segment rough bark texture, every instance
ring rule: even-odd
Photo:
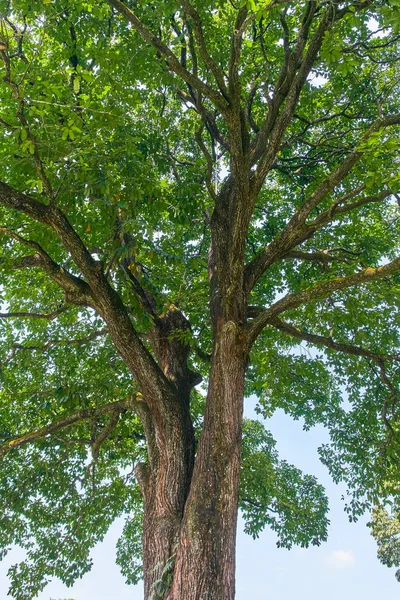
[[[147,464],[138,466],[137,471],[144,500],[143,547],[145,598],[163,598],[169,586],[173,570],[173,557],[176,551],[186,501],[189,490],[193,469],[195,448],[193,427],[189,409],[191,388],[200,378],[187,367],[189,349],[185,337],[189,324],[181,312],[171,306],[169,311],[157,320],[151,336],[155,354],[164,374],[174,391],[174,409],[163,414],[160,422],[154,421],[148,413],[148,401],[142,403],[138,413],[145,427],[149,460]]]
[[[161,452],[157,452],[157,456],[152,465],[141,465],[139,478],[141,483],[144,500],[144,528],[143,545],[145,598],[154,597],[163,597],[163,586],[165,586],[165,578],[161,581],[162,575],[169,560],[176,550],[183,513],[193,467],[193,431],[186,425],[186,434],[185,425],[182,421],[182,430],[176,429],[175,435],[168,440]]]
[[[199,444],[190,492],[186,505],[177,554],[173,583],[167,600],[233,600],[235,592],[235,548],[241,449],[241,431],[245,361],[241,348],[239,328],[232,322],[227,322],[223,328],[216,345],[208,394],[204,425]]]

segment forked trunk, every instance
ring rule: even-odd
[[[146,600],[233,600],[235,595],[235,554],[240,472],[244,382],[248,351],[247,340],[243,327],[245,319],[245,303],[243,291],[244,238],[235,235],[228,217],[236,214],[236,219],[246,221],[247,215],[239,210],[247,193],[233,193],[229,186],[221,197],[222,212],[214,212],[212,224],[212,249],[209,260],[211,303],[211,318],[214,334],[214,346],[204,420],[188,494],[185,498],[182,512],[165,504],[156,489],[147,508],[144,539]],[[164,493],[174,470],[168,477],[164,474]],[[167,464],[173,469],[174,458],[171,453]],[[174,497],[169,489],[168,493],[172,503]],[[159,578],[155,586],[154,572]],[[163,541],[155,538],[159,535],[163,535]],[[167,362],[174,364],[171,355]]]

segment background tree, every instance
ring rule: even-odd
[[[386,485],[388,474],[396,481],[399,448],[398,431],[399,334],[398,127],[400,122],[398,72],[400,1],[373,1],[165,2],[46,0],[1,2],[2,101],[1,105],[0,190],[2,250],[1,378],[1,491],[0,544],[4,553],[12,542],[27,549],[27,561],[10,569],[11,593],[20,600],[32,598],[54,574],[68,585],[90,568],[89,552],[118,515],[127,515],[117,557],[129,582],[135,582],[143,570],[146,598],[231,600],[234,596],[235,533],[238,507],[242,508],[248,532],[255,536],[267,523],[277,532],[280,546],[319,544],[327,535],[327,498],[316,480],[277,458],[274,440],[260,423],[242,420],[244,394],[257,394],[260,413],[267,417],[279,407],[308,427],[321,422],[331,431],[331,444],[319,450],[335,481],[344,480],[350,492],[346,508],[352,518],[397,494]]]

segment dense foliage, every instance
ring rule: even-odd
[[[255,155],[249,171],[259,189],[245,236],[249,302],[246,323],[251,349],[246,378],[246,394],[258,396],[258,412],[268,419],[279,407],[309,428],[320,422],[330,430],[331,444],[320,447],[320,455],[335,481],[345,481],[349,492],[346,509],[352,518],[396,498],[399,454],[400,315],[399,104],[400,1],[350,2],[214,1],[183,2],[155,1],[0,0],[1,103],[0,108],[0,176],[1,296],[0,333],[0,556],[14,543],[27,550],[27,561],[10,569],[11,593],[17,600],[29,600],[55,575],[68,585],[91,568],[89,553],[118,516],[127,520],[118,547],[118,561],[129,584],[141,578],[142,497],[135,465],[147,463],[146,427],[138,406],[146,395],[120,350],[100,309],[85,299],[82,285],[88,279],[66,238],[36,206],[57,206],[73,227],[88,252],[122,302],[141,343],[158,359],[153,332],[167,314],[185,315],[179,326],[164,333],[173,352],[185,349],[188,368],[193,377],[190,408],[197,442],[203,425],[204,401],[215,337],[209,305],[209,254],[212,212],[236,174],[235,137],[223,101],[237,84],[248,144]],[[267,524],[276,532],[279,546],[319,544],[327,537],[327,497],[316,480],[278,457],[275,441],[258,421],[244,420],[240,504],[247,532],[256,537]],[[398,550],[388,555],[384,511],[377,507],[373,529],[382,546],[381,557],[389,566],[400,563]],[[235,19],[244,37],[235,81],[231,39]],[[320,26],[327,13],[330,19],[307,72],[303,73]],[[123,10],[125,5],[155,37],[152,43]],[[300,48],[308,10],[315,12]],[[12,198],[16,189],[37,204]],[[305,218],[298,228],[295,219],[305,210]]]

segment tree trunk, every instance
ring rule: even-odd
[[[143,544],[144,598],[154,600],[163,599],[170,586],[171,571],[173,571],[173,564],[171,560],[176,550],[183,514],[184,502],[178,500],[172,505],[167,501],[165,493],[166,484],[161,470],[149,480],[148,492],[145,496],[144,501]]]
[[[148,333],[157,363],[133,330],[128,315],[119,297],[100,276],[96,299],[97,309],[107,324],[110,335],[143,393],[136,397],[135,409],[144,427],[148,456],[148,462],[136,465],[136,473],[144,504],[143,539],[143,561],[145,600],[162,600],[170,587],[169,572],[173,573],[173,559],[176,549],[193,471],[195,448],[194,432],[190,411],[190,393],[193,386],[201,381],[201,377],[190,369],[187,364],[190,348],[185,335],[190,325],[181,312],[172,305],[163,316],[156,316],[154,326]]]
[[[155,599],[163,598],[170,583],[169,562],[174,553],[180,530],[182,514],[176,511],[171,510],[171,507],[163,507],[160,501],[162,494],[156,492],[158,485],[154,482],[153,494],[145,499],[144,506],[143,537],[143,560],[144,582],[144,596],[146,600],[150,598]]]
[[[145,498],[144,543],[145,600],[233,600],[235,595],[235,554],[240,472],[244,382],[248,351],[244,328],[246,303],[243,292],[244,237],[236,234],[231,222],[247,222],[246,210],[242,209],[248,190],[236,190],[228,186],[221,196],[221,211],[215,211],[212,220],[212,250],[209,258],[210,284],[210,310],[214,336],[214,345],[204,420],[194,465],[193,476],[177,477],[176,469],[183,464],[182,445],[170,446],[170,434],[166,434],[165,423],[160,423],[159,437],[164,436],[162,443],[157,439],[158,457],[157,467],[153,468]],[[180,389],[189,391],[195,380],[187,364],[190,349],[174,335],[172,340],[170,333],[187,329],[186,319],[177,310],[171,309],[158,323],[153,345],[158,360],[166,377]],[[179,440],[178,423],[174,435]],[[157,420],[153,421],[157,429]]]
[[[173,582],[167,600],[233,600],[235,593],[235,549],[240,469],[244,378],[246,361],[239,327],[231,321],[223,325],[215,347],[213,364],[211,369],[206,411],[202,433],[200,439],[189,496],[186,503],[175,563]]]
[[[138,465],[136,470],[144,500],[143,545],[143,559],[145,599],[162,599],[170,586],[173,567],[171,560],[176,550],[185,506],[193,470],[194,452],[194,438],[193,429],[189,414],[183,404],[181,414],[173,416],[168,428],[168,435],[162,438],[156,428],[142,416],[142,420],[145,424],[147,442],[149,450],[149,463]]]

